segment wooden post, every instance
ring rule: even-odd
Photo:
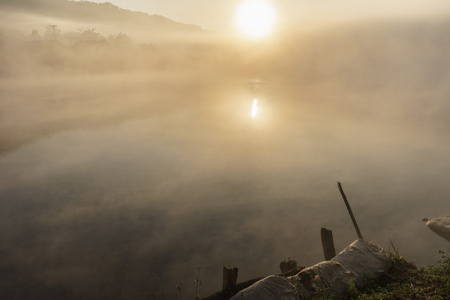
[[[289,260],[285,260],[280,263],[280,269],[282,273],[285,273],[297,268],[297,262],[295,260],[291,260],[289,256],[288,259]]]
[[[358,236],[362,241],[363,239],[357,223],[347,199],[347,198],[343,190],[340,182],[337,182],[339,190],[343,198],[347,208]]]
[[[237,279],[238,273],[238,268],[234,267],[233,269],[229,267],[224,265],[223,268],[223,290],[227,289],[225,288],[230,288],[236,286]]]
[[[321,237],[323,248],[325,260],[328,261],[332,259],[336,254],[335,252],[335,248],[333,238],[332,231],[322,227],[321,230]]]

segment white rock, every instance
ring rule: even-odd
[[[290,300],[306,299],[310,298],[310,293],[317,289],[321,289],[334,296],[341,296],[354,280],[357,284],[368,278],[376,278],[386,271],[390,269],[391,263],[387,254],[380,246],[361,240],[357,240],[342,251],[330,261],[325,261],[304,269],[296,275],[287,278],[276,276],[271,276],[267,277],[235,295],[229,300],[279,300],[283,299]]]
[[[426,225],[434,232],[443,238],[450,242],[450,216],[445,216],[447,217],[442,217],[434,218],[430,220],[426,219],[423,219],[426,221]]]
[[[296,288],[286,279],[282,277],[276,276],[268,276],[249,287],[241,291],[231,298],[230,300],[271,300],[275,299],[280,300],[298,300],[299,298]]]

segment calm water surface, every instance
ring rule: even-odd
[[[71,299],[148,299],[157,289],[161,299],[173,299],[177,291],[175,285],[183,281],[182,297],[191,299],[194,295],[197,266],[201,266],[201,295],[205,296],[221,289],[222,265],[238,266],[240,280],[279,272],[278,263],[289,257],[306,267],[322,260],[320,227],[332,228],[337,252],[357,238],[336,185],[337,180],[342,183],[364,237],[388,249],[390,239],[403,255],[422,264],[435,263],[439,249],[447,250],[448,243],[430,231],[420,219],[448,215],[449,135],[446,130],[449,107],[441,96],[421,96],[413,90],[405,92],[394,88],[356,90],[334,84],[312,84],[260,79],[208,79],[185,76],[167,77],[134,74],[126,76],[103,76],[50,80],[2,81],[0,87],[1,134],[0,174],[1,274],[8,274],[5,291],[11,298],[32,295],[54,296]]]

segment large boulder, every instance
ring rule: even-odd
[[[309,299],[312,294],[320,290],[333,296],[342,296],[346,289],[354,282],[358,285],[368,278],[376,278],[391,268],[391,263],[388,255],[380,246],[358,239],[329,261],[325,261],[304,269],[296,275],[288,277],[270,276],[263,279],[233,296],[230,300],[250,300]]]

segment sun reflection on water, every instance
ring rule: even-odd
[[[251,111],[251,116],[252,118],[256,118],[256,117],[258,113],[258,101],[257,99],[253,99],[253,103]]]

